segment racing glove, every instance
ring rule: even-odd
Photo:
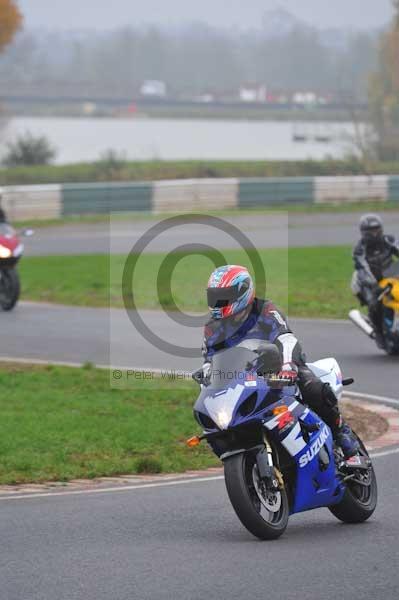
[[[291,382],[291,385],[295,383],[298,377],[298,367],[293,363],[285,363],[282,367],[277,376],[280,379],[286,380]]]

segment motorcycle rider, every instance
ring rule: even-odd
[[[379,345],[383,345],[382,326],[382,310],[381,303],[378,299],[380,291],[378,283],[383,277],[383,273],[392,263],[395,256],[399,258],[399,242],[394,236],[385,234],[382,218],[375,214],[367,214],[361,217],[360,224],[361,239],[354,248],[353,257],[355,268],[351,285],[353,293],[357,296],[361,304],[368,307],[370,321],[374,327],[376,340]]]
[[[203,368],[204,378],[209,370],[211,357],[220,350],[234,346],[246,339],[259,339],[276,344],[280,351],[283,365],[278,377],[298,384],[304,401],[329,425],[337,444],[341,447],[346,458],[355,455],[359,449],[359,445],[349,426],[345,423],[340,413],[337,399],[331,387],[315,376],[305,363],[305,357],[300,344],[290,328],[284,316],[271,301],[256,298],[253,280],[245,267],[234,265],[228,265],[218,268],[210,275],[207,291],[208,302],[211,318],[205,326],[204,334],[203,353],[205,361]]]
[[[7,221],[6,214],[2,206],[3,194],[3,190],[0,186],[0,223],[6,223]]]

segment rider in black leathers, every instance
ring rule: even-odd
[[[369,317],[374,329],[377,342],[382,344],[382,319],[381,304],[378,299],[380,291],[378,283],[383,277],[384,271],[392,264],[394,257],[399,257],[399,242],[394,236],[385,234],[382,219],[377,215],[369,214],[362,217],[360,223],[361,239],[355,247],[353,253],[355,269],[352,281],[352,290],[362,305],[367,305],[369,312]]]

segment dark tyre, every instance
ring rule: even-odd
[[[5,311],[9,311],[13,309],[17,302],[19,298],[20,294],[20,283],[18,274],[15,268],[9,268],[1,271],[0,274],[0,304],[1,308]]]
[[[359,475],[361,483],[357,483],[357,481],[348,481],[346,490],[343,499],[339,504],[328,508],[334,516],[345,523],[360,523],[365,521],[370,518],[376,509],[378,496],[377,479],[372,464],[368,472],[362,475],[359,470]],[[358,438],[361,448],[361,454],[368,457],[368,453],[360,439]]]
[[[398,356],[399,354],[399,342],[393,343],[395,342],[387,342],[385,348],[387,354],[391,356]]]
[[[384,341],[384,349],[389,356],[395,356],[399,355],[399,336],[394,334],[384,325],[383,331]]]
[[[268,492],[263,483],[259,478],[255,455],[251,453],[243,453],[231,457],[225,460],[224,467],[225,483],[230,501],[239,519],[246,529],[256,537],[262,540],[271,540],[276,539],[282,535],[287,527],[289,515],[289,505],[287,495],[284,489],[274,492]]]

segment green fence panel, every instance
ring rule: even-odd
[[[399,176],[391,176],[388,180],[388,200],[391,201],[398,201],[399,203]]]
[[[251,179],[241,179],[239,185],[239,208],[261,207],[266,205],[300,203],[313,203],[314,199],[314,177],[304,177],[302,178],[273,178]]]
[[[91,214],[105,213],[123,211],[146,211],[150,212],[152,209],[152,182],[145,183],[113,183],[79,184],[66,184],[62,186],[62,213],[64,216],[68,215]]]

